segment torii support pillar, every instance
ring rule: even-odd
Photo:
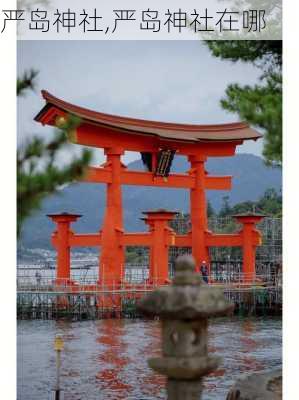
[[[169,282],[168,254],[169,246],[175,243],[175,232],[169,227],[169,223],[177,213],[161,209],[157,210],[142,212],[147,216],[143,219],[149,227],[149,228],[152,235],[150,257],[150,261],[149,282],[153,284],[162,285]]]
[[[70,274],[71,270],[70,263],[70,252],[69,237],[72,233],[70,229],[70,225],[82,216],[78,214],[61,213],[59,214],[50,214],[46,215],[57,225],[57,230],[53,233],[52,238],[52,243],[55,248],[56,246],[57,254],[56,279],[56,284],[69,285],[71,282],[71,278]]]
[[[200,155],[196,156],[189,156],[189,160],[191,164],[191,169],[190,174],[195,176],[195,186],[190,191],[190,212],[192,228],[191,236],[192,240],[192,254],[195,260],[196,266],[196,272],[200,272],[200,266],[204,260],[208,268],[208,275],[210,276],[209,250],[205,242],[205,234],[208,229],[207,208],[207,204],[205,190],[205,165],[206,157]]]
[[[243,278],[244,282],[250,283],[255,281],[256,273],[255,263],[256,251],[257,246],[261,245],[262,241],[262,237],[260,232],[256,228],[256,224],[260,222],[265,216],[256,214],[242,214],[238,215],[234,215],[238,222],[242,224],[243,228],[241,232],[243,245]]]
[[[100,262],[99,271],[99,281],[101,284],[114,285],[120,284],[124,276],[124,268],[125,260],[124,249],[121,243],[121,237],[123,234],[123,213],[122,202],[121,177],[121,171],[123,167],[121,161],[122,149],[114,148],[105,149],[107,160],[105,164],[107,170],[111,171],[112,181],[107,184],[106,201],[106,210],[103,224]]]

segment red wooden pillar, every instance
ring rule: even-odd
[[[152,243],[150,255],[150,261],[149,282],[160,285],[167,283],[169,278],[168,255],[169,246],[173,243],[174,245],[174,231],[169,226],[169,221],[171,221],[177,213],[161,209],[159,210],[149,211],[143,212],[146,216],[144,219],[149,226],[152,234]]]
[[[104,149],[107,156],[106,168],[111,170],[112,176],[112,182],[107,184],[106,199],[106,208],[102,231],[102,242],[99,272],[100,282],[110,285],[117,285],[122,281],[124,274],[124,268],[125,260],[124,251],[120,238],[123,233],[123,216],[122,201],[121,178],[121,170],[123,167],[121,161],[121,156],[124,152],[123,149],[115,148]]]
[[[65,213],[59,214],[51,214],[47,215],[53,222],[57,224],[57,230],[53,233],[52,238],[52,244],[56,247],[57,253],[56,279],[58,284],[71,284],[70,273],[70,256],[69,235],[71,234],[70,225],[71,223],[76,221],[82,215]]]
[[[242,224],[243,226],[241,233],[243,241],[243,281],[250,283],[255,281],[256,274],[255,261],[256,251],[256,247],[262,243],[261,234],[256,228],[256,224],[260,222],[265,216],[264,215],[250,214],[242,214],[238,215],[234,215],[238,222]]]
[[[189,160],[191,164],[191,174],[193,174],[195,178],[195,187],[190,190],[190,212],[192,228],[191,238],[192,236],[192,254],[195,259],[196,265],[196,271],[199,272],[201,263],[206,260],[209,277],[210,275],[209,253],[208,248],[205,243],[205,233],[208,229],[207,210],[207,204],[205,190],[205,165],[206,157],[202,156],[189,156]]]

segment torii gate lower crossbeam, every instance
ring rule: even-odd
[[[145,216],[143,219],[149,227],[149,232],[139,233],[121,233],[116,244],[122,248],[126,246],[148,246],[150,249],[149,284],[158,285],[163,285],[169,283],[168,256],[170,246],[179,247],[191,247],[192,243],[192,234],[182,235],[176,235],[174,231],[169,227],[169,223],[177,213],[162,209],[143,212]],[[63,214],[53,214],[47,215],[57,224],[57,228],[52,237],[52,243],[57,250],[57,259],[56,282],[58,283],[71,285],[70,247],[78,246],[95,246],[99,247],[103,245],[103,233],[93,234],[75,234],[70,228],[70,224],[76,221],[81,216],[77,214],[61,213]],[[243,281],[249,283],[255,281],[255,257],[256,247],[261,244],[261,234],[256,228],[256,224],[261,221],[264,216],[253,214],[242,214],[233,216],[244,226],[238,233],[230,234],[214,234],[208,231],[205,232],[204,239],[205,245],[207,249],[212,246],[239,247],[243,247]],[[107,280],[104,274],[105,269],[100,267],[99,274],[99,282],[106,287],[112,287],[117,288],[119,284],[124,283],[125,264],[124,263],[119,275],[115,274],[112,279],[111,274]]]

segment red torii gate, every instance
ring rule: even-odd
[[[34,119],[45,125],[60,126],[66,122],[70,114],[80,118],[81,124],[69,134],[69,138],[73,143],[105,149],[106,161],[101,167],[90,167],[84,180],[88,182],[107,183],[107,200],[103,226],[100,232],[95,234],[74,234],[69,227],[79,216],[74,214],[57,214],[49,215],[59,226],[53,237],[53,243],[58,250],[57,267],[57,278],[70,279],[70,265],[69,250],[71,246],[101,246],[100,269],[99,276],[105,283],[122,281],[124,274],[125,255],[124,247],[131,245],[151,246],[151,277],[157,277],[160,283],[165,283],[168,277],[168,246],[190,246],[198,267],[203,260],[209,261],[209,246],[243,246],[243,271],[248,280],[253,280],[255,276],[255,248],[260,242],[260,234],[255,229],[255,225],[263,216],[237,216],[238,220],[245,225],[241,233],[229,235],[216,235],[208,231],[207,214],[206,190],[227,190],[231,188],[231,176],[210,176],[205,169],[205,163],[208,157],[233,156],[237,146],[250,139],[256,140],[262,136],[245,123],[238,123],[214,125],[192,125],[147,121],[99,113],[70,104],[53,96],[45,91],[41,92],[47,103]],[[123,226],[122,197],[122,185],[142,185],[160,187],[186,188],[190,190],[190,213],[192,229],[187,235],[176,235],[167,225],[175,213],[163,210],[148,211],[145,220],[151,230],[146,233],[125,233]],[[121,157],[126,150],[140,152],[148,167],[148,172],[128,170],[121,162]],[[191,169],[182,175],[169,173],[173,154],[187,156]],[[160,271],[154,271],[157,264]]]

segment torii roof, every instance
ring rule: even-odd
[[[35,120],[44,124],[55,125],[56,118],[63,113],[75,115],[81,119],[83,123],[89,123],[99,127],[104,126],[118,132],[121,131],[128,133],[144,135],[152,135],[169,140],[193,142],[206,141],[219,141],[256,140],[262,136],[260,133],[253,129],[245,122],[241,122],[225,124],[209,125],[186,124],[162,122],[124,117],[97,112],[77,106],[55,97],[45,90],[42,90],[42,97],[46,100],[46,104],[41,110],[35,118]]]

